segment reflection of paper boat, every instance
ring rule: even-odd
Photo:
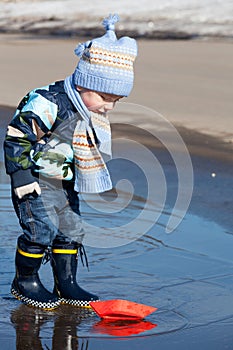
[[[115,299],[116,300],[98,301],[90,302],[91,306],[98,315],[98,316],[102,318],[121,319],[142,319],[151,313],[157,310],[157,308],[150,306],[133,302],[127,300]]]
[[[143,332],[148,331],[156,327],[157,325],[150,322],[146,321],[140,319],[140,320],[107,320],[105,319],[98,322],[93,326],[93,330],[95,333],[112,335],[113,336],[129,336],[139,334]]]

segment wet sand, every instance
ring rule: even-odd
[[[100,295],[102,299],[123,298],[156,306],[159,310],[145,320],[155,327],[137,334],[137,325],[127,324],[105,324],[95,315],[87,315],[67,307],[48,313],[36,311],[23,306],[10,295],[9,291],[14,272],[14,250],[19,228],[10,200],[9,178],[5,175],[1,157],[0,186],[1,196],[0,221],[2,236],[1,250],[0,337],[1,348],[21,350],[27,348],[61,350],[65,348],[74,349],[135,349],[211,349],[231,349],[233,341],[233,276],[232,272],[233,224],[232,208],[233,204],[232,130],[230,89],[232,82],[227,72],[232,63],[225,59],[233,48],[228,44],[197,42],[149,42],[140,44],[146,54],[139,59],[138,74],[130,101],[158,110],[174,123],[191,155],[194,175],[194,187],[190,206],[181,224],[170,234],[164,232],[176,198],[178,182],[173,160],[165,147],[155,138],[138,128],[134,129],[129,121],[128,129],[118,124],[113,127],[113,137],[129,136],[152,150],[164,171],[168,188],[166,203],[158,220],[145,235],[126,245],[110,249],[86,247],[91,268],[89,273],[80,266],[80,277],[82,286]],[[15,106],[25,92],[36,85],[45,84],[70,73],[70,54],[74,43],[57,40],[19,41],[1,39],[5,59],[1,73],[6,83],[1,100],[2,105]],[[142,207],[146,196],[146,186],[140,173],[131,165],[120,160],[112,165],[113,173],[119,176],[123,168],[126,176],[135,186],[134,196],[127,209],[118,216],[113,213],[101,219],[103,226],[108,226],[110,222],[118,226],[136,216]],[[0,107],[1,141],[2,141],[7,123],[11,119],[13,108]],[[46,287],[51,288],[51,271],[48,263],[42,268],[41,275]],[[98,216],[93,214],[93,210],[83,205],[84,216],[92,223],[98,223]],[[46,60],[52,63],[45,78],[39,69],[39,65],[46,67]],[[53,64],[49,53],[51,49],[61,53]],[[206,57],[205,70],[198,70],[200,57]],[[157,45],[160,49],[152,58],[149,54],[153,45]],[[16,61],[11,55],[17,46],[20,58]],[[158,67],[158,81],[150,72]],[[223,81],[221,87],[213,85],[213,80]],[[165,76],[170,76],[165,87],[162,83]],[[141,89],[141,85],[152,86],[151,90]],[[158,92],[160,99],[156,100],[152,91]],[[202,84],[196,84],[202,73]],[[36,62],[38,68],[36,73],[33,68]],[[119,121],[117,113],[112,120]],[[177,59],[177,67],[171,56]],[[186,100],[180,98],[185,92]],[[126,333],[131,331],[131,336],[126,337]],[[149,128],[154,129],[152,120]],[[178,56],[181,51],[187,54]],[[220,98],[214,100],[215,94]],[[69,61],[63,59],[67,55]]]

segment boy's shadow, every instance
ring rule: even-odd
[[[51,311],[45,311],[38,309],[31,308],[23,304],[22,303],[19,307],[12,311],[11,316],[11,321],[16,331],[16,349],[19,350],[71,350],[88,350],[88,340],[84,338],[78,338],[77,333],[77,326],[85,319],[91,315],[91,311],[67,306],[60,306],[59,309]],[[52,335],[52,347],[46,344],[46,340],[42,342],[42,338],[40,333],[43,328],[46,330],[46,326],[45,324],[50,322],[52,323],[50,331],[48,328],[48,333],[51,331]],[[50,339],[51,335],[46,337]]]

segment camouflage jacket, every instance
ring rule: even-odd
[[[65,161],[67,166],[73,163],[71,148],[69,142],[72,138],[72,134],[77,121],[77,111],[64,90],[64,81],[59,81],[47,86],[33,90],[26,95],[19,104],[17,108],[14,116],[8,127],[4,143],[5,161],[6,172],[11,176],[13,187],[19,187],[31,183],[35,181],[35,173],[41,166],[40,161],[41,159],[51,165],[56,157],[56,166],[60,164],[62,166],[63,178],[67,176],[67,180],[72,179],[72,174],[67,172],[69,167],[63,165]],[[61,152],[58,157],[51,152],[48,160],[48,153],[44,152],[46,146],[54,135],[59,139]],[[65,120],[65,127],[61,129],[61,123],[64,124]],[[62,138],[64,142],[61,144]]]

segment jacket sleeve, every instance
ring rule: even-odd
[[[13,118],[8,127],[4,144],[5,162],[6,172],[11,176],[13,188],[31,183],[35,181],[31,171],[35,164],[31,161],[30,152],[40,141],[42,137],[50,131],[56,119],[58,108],[56,103],[46,98],[46,97],[35,90],[33,90],[20,103]]]

